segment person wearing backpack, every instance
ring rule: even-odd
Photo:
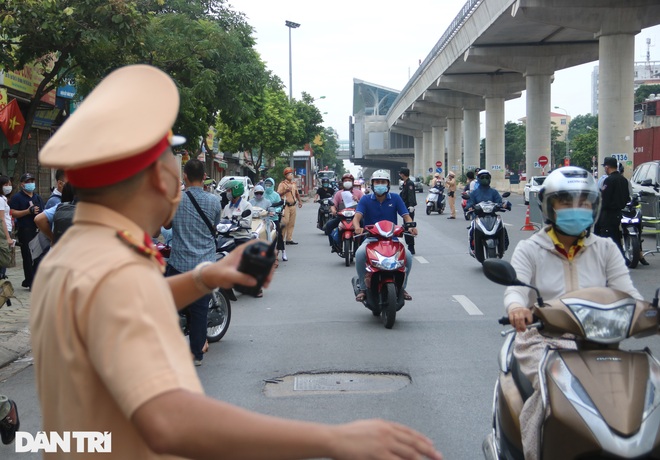
[[[60,239],[63,234],[73,223],[73,218],[76,207],[76,196],[74,187],[67,182],[62,189],[61,202],[54,206],[45,210],[40,214],[35,217],[35,223],[40,231],[50,240],[52,246]]]
[[[63,189],[66,183],[67,183],[65,175],[64,170],[58,168],[55,173],[56,187],[52,191],[51,195],[48,199],[44,207],[44,210],[51,208],[56,206],[62,202],[62,195]]]

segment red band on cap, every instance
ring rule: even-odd
[[[130,177],[145,169],[150,165],[155,162],[170,144],[170,133],[168,132],[158,143],[151,148],[145,151],[123,159],[112,162],[74,169],[65,170],[68,180],[74,187],[81,188],[97,188],[112,185]]]

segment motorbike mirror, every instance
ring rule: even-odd
[[[504,192],[501,196],[504,198],[506,198],[510,196],[511,194],[511,193],[507,191],[508,192]]]
[[[469,193],[465,192],[464,191],[461,195],[462,199],[468,200],[469,198]]]
[[[242,212],[241,217],[245,218],[246,217],[250,216],[252,213],[253,212],[249,209],[247,209]]]
[[[517,278],[517,275],[513,266],[509,262],[501,260],[492,259],[488,259],[483,262],[483,272],[488,279],[498,284],[508,286],[523,285]]]

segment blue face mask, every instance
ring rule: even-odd
[[[375,185],[373,188],[373,189],[377,196],[378,195],[382,195],[386,193],[387,193],[388,187],[387,185]]]
[[[591,209],[577,208],[570,208],[568,209],[561,209],[556,211],[556,226],[564,233],[571,236],[578,236],[593,224],[593,213]]]
[[[273,187],[271,186],[265,185],[267,186],[264,186],[265,193],[271,193],[273,191]]]
[[[27,183],[24,185],[24,189],[28,192],[32,192],[34,191],[36,187],[35,183]]]

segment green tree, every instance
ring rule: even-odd
[[[585,134],[590,130],[598,128],[598,117],[594,115],[588,114],[583,115],[579,115],[572,119],[569,126],[569,132],[568,137],[571,142],[578,136]]]
[[[0,10],[0,23],[2,27],[0,38],[0,65],[7,70],[21,70],[28,64],[36,63],[43,78],[38,86],[25,116],[26,123],[18,149],[18,164],[22,163],[27,147],[27,139],[42,97],[59,86],[61,82],[74,79],[76,74],[99,77],[125,62],[123,56],[138,54],[140,45],[140,37],[149,19],[150,7],[156,6],[150,2],[124,1],[77,0],[62,1],[51,0],[3,1]],[[15,181],[20,173],[17,168],[14,174]]]
[[[656,95],[660,94],[660,85],[640,85],[635,92],[635,96],[634,103],[637,104],[644,102],[648,98],[650,94],[656,94]]]
[[[571,142],[571,165],[578,166],[591,171],[592,165],[592,158],[594,157],[598,158],[598,129],[592,129],[575,137]]]
[[[302,97],[299,101],[295,99],[292,100],[292,106],[296,117],[301,123],[300,137],[293,140],[293,147],[301,149],[307,144],[312,142],[317,136],[323,132],[322,124],[323,120],[322,115],[318,108],[314,105],[314,98],[306,92],[302,92]]]
[[[242,15],[225,8],[221,2],[210,2],[213,6],[213,15],[203,14],[200,5],[205,2],[182,2],[181,12],[174,11],[159,14],[153,17],[146,31],[143,55],[149,63],[162,69],[174,78],[180,88],[181,106],[176,128],[193,143],[190,147],[198,150],[200,138],[205,140],[209,126],[214,126],[218,116],[228,127],[235,127],[255,116],[259,104],[257,97],[262,94],[269,77],[264,64],[254,49],[251,27],[245,23]],[[191,4],[197,4],[197,8],[191,8]]]
[[[507,122],[505,125],[505,163],[510,169],[517,170],[519,164],[525,160],[526,148],[526,126],[521,123]]]
[[[253,163],[257,169],[264,163],[269,163],[279,157],[282,152],[293,150],[292,146],[303,138],[302,129],[302,121],[298,118],[278,78],[273,78],[260,96],[256,98],[258,106],[254,117],[245,122],[237,128],[232,128],[220,119],[216,126],[218,135],[220,140],[219,147],[222,151],[231,152],[249,152]]]
[[[336,156],[339,145],[337,133],[335,131],[332,127],[328,127],[323,130],[320,136],[321,141],[320,145],[314,144],[314,155],[316,158],[320,168],[327,166],[334,169],[339,176],[339,172],[336,168],[341,161],[338,161]],[[332,167],[334,163],[335,168]]]

